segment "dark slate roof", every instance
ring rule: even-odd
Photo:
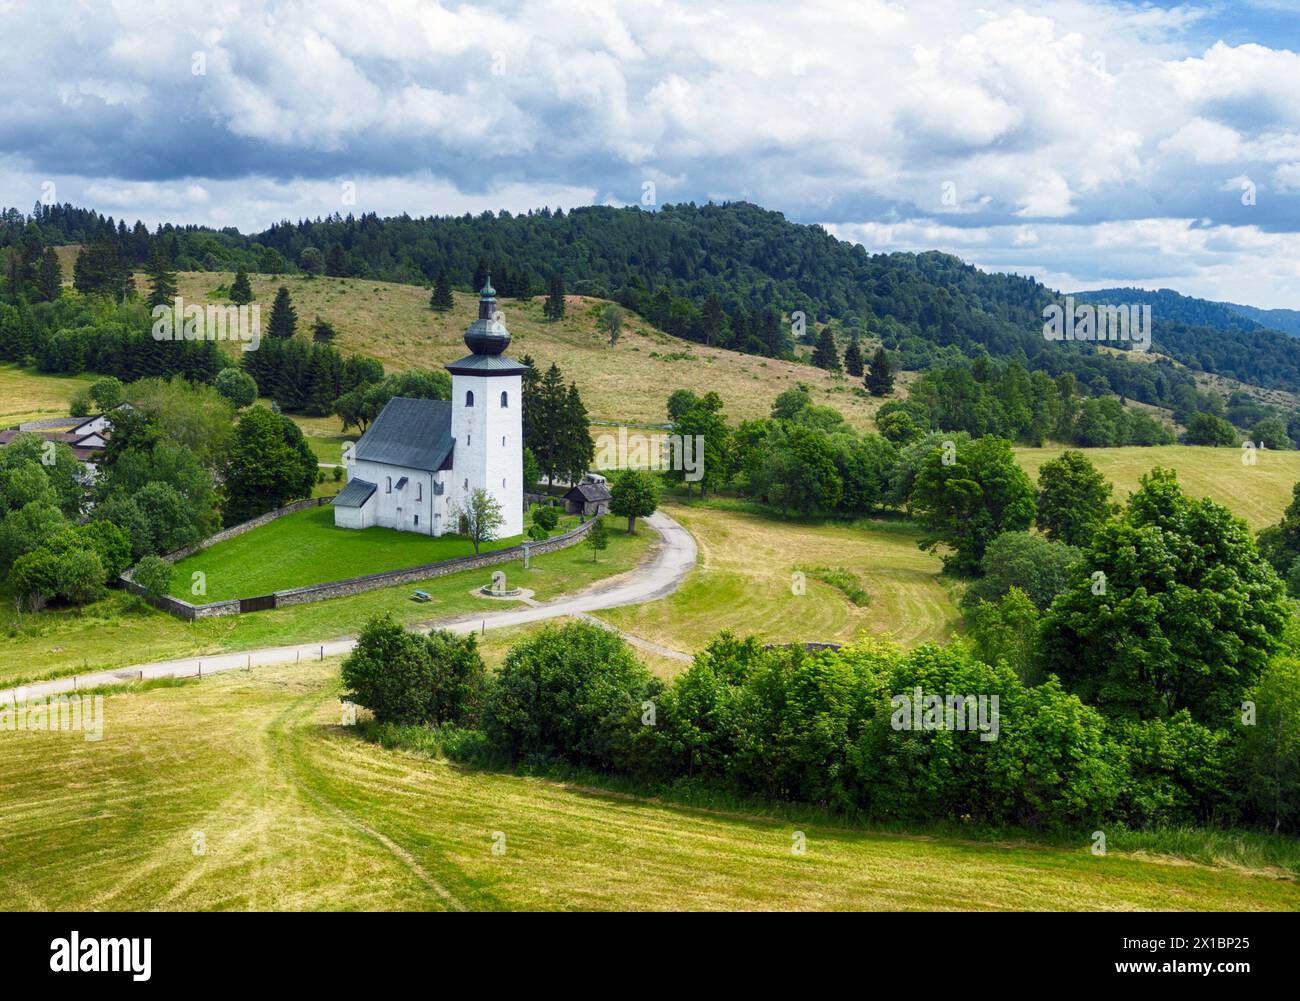
[[[611,500],[611,491],[606,484],[596,483],[580,483],[569,490],[564,496],[566,500],[571,498],[575,493],[585,502],[591,503]]]
[[[451,402],[395,397],[388,404],[355,446],[354,454],[357,459],[429,471],[441,470],[451,457],[454,441],[451,436]]]
[[[521,375],[528,370],[526,366],[508,356],[488,354],[473,354],[446,366],[447,370],[455,374],[487,376]]]
[[[361,508],[377,489],[375,484],[354,477],[347,484],[335,497],[333,501],[334,506],[349,508]]]

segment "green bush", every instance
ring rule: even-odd
[[[481,701],[486,674],[473,634],[459,636],[440,630],[426,637],[409,632],[389,615],[372,618],[362,630],[356,646],[342,665],[342,680],[350,700],[371,710],[380,723],[417,724],[467,723],[476,717]]]
[[[142,558],[136,566],[132,574],[132,580],[144,589],[148,596],[157,599],[169,594],[175,566],[152,553]]]
[[[484,704],[484,727],[492,744],[513,760],[562,761],[603,771],[629,765],[629,753],[641,725],[642,703],[658,690],[645,667],[634,657],[620,636],[589,623],[574,623],[560,627],[549,627],[510,650]]]
[[[559,511],[557,507],[546,505],[540,505],[533,508],[532,519],[533,523],[541,527],[547,532],[553,531],[557,526],[559,521]]]

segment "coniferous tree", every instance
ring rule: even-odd
[[[230,289],[229,296],[231,302],[237,305],[246,305],[252,301],[253,293],[248,276],[244,269],[239,268]]]
[[[446,267],[442,267],[439,272],[432,291],[430,301],[430,308],[435,311],[446,312],[453,308],[454,302]]]
[[[292,338],[296,330],[296,310],[293,305],[291,297],[287,287],[282,286],[278,289],[272,308],[267,328],[267,334],[269,338],[286,340]]]
[[[167,261],[159,251],[155,251],[146,267],[146,275],[150,284],[150,291],[147,303],[151,310],[159,306],[171,306],[177,294],[177,277],[175,272],[171,270]]]
[[[893,389],[894,375],[886,352],[882,345],[875,353],[870,364],[865,380],[865,386],[873,396],[885,396],[891,394]]]
[[[715,293],[711,292],[703,305],[700,318],[700,326],[703,342],[711,346],[722,343],[725,320],[721,302]]]
[[[62,269],[56,253],[52,248],[47,248],[43,253],[39,265],[37,279],[37,290],[42,301],[54,301],[60,297],[62,284]]]
[[[473,291],[477,292],[487,285],[488,279],[488,274],[485,261],[479,257],[476,266],[473,279]]]
[[[336,331],[330,323],[317,315],[312,328],[313,341],[319,343],[329,343],[333,341],[336,335]]]
[[[817,367],[830,371],[841,371],[841,364],[831,328],[828,326],[822,328],[820,332],[812,354],[812,363]]]
[[[857,378],[864,377],[864,364],[858,338],[855,334],[851,339],[848,347],[845,352],[843,361],[845,370],[848,375]]]
[[[575,383],[571,383],[564,401],[560,423],[562,429],[561,444],[564,470],[570,483],[577,483],[590,468],[594,455],[594,444],[590,435],[588,416]]]
[[[128,281],[132,278],[129,266],[123,259],[117,239],[112,231],[106,231],[104,235],[97,237],[84,247],[78,257],[74,269],[74,285],[78,291],[88,295],[95,294],[107,295],[120,304],[126,298]]]
[[[338,243],[332,243],[326,256],[325,267],[326,275],[330,277],[347,277],[347,266],[345,254],[342,246]]]
[[[565,315],[565,290],[562,272],[556,271],[551,277],[548,297],[543,307],[543,313],[546,319],[552,322],[562,320]]]

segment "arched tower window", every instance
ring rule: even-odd
[[[506,391],[502,391],[500,397],[500,404],[501,408],[508,408],[508,395]]]
[[[474,407],[474,395],[472,390],[466,392],[465,407]]]

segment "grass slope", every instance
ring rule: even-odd
[[[340,725],[336,662],[219,675],[196,683],[107,697],[103,741],[87,742],[79,734],[0,732],[0,773],[25,777],[0,802],[0,895],[15,910],[268,910],[735,909],[1300,909],[1298,885],[1278,873],[1112,853],[1095,858],[1086,843],[1065,847],[906,836],[845,827],[814,815],[762,816],[685,807],[573,784],[472,769],[375,747]],[[806,855],[790,851],[796,829],[807,836]],[[494,839],[504,838],[505,854],[493,854]]]
[[[70,399],[78,392],[89,387],[94,380],[93,376],[65,376],[45,375],[11,364],[0,364],[0,428],[13,427],[30,420],[68,416]],[[74,420],[69,417],[69,425]]]
[[[484,599],[473,592],[490,579],[490,571],[478,569],[348,597],[239,616],[182,622],[116,590],[81,611],[64,610],[17,614],[6,596],[0,604],[0,685],[11,686],[32,680],[196,655],[307,642],[356,634],[371,616],[388,612],[404,623],[414,624],[508,606],[507,599]],[[510,583],[535,590],[535,599],[542,602],[635,567],[657,535],[644,527],[634,537],[612,532],[609,546],[596,562],[583,544],[532,559],[526,572],[518,560],[499,565]],[[418,587],[433,596],[430,603],[411,602],[410,593]]]
[[[191,574],[202,571],[206,576],[207,595],[198,601],[214,601],[268,594],[274,591],[410,567],[474,554],[473,544],[466,538],[450,535],[437,538],[380,527],[358,530],[335,528],[333,508],[327,506],[297,512],[199,552],[177,563],[171,594],[191,602]],[[487,552],[516,545],[522,536],[481,543],[480,551]],[[563,519],[556,534],[577,524],[576,517]]]
[[[1161,446],[1081,450],[1115,487],[1114,499],[1121,502],[1140,485],[1140,477],[1156,466],[1176,469],[1180,483],[1190,496],[1210,498],[1246,520],[1252,530],[1256,531],[1278,521],[1291,498],[1293,485],[1300,481],[1300,451],[1256,451],[1256,465],[1243,465],[1241,449],[1186,446]],[[1016,448],[1017,459],[1036,483],[1041,465],[1065,451],[1065,445],[1037,449]]]
[[[529,354],[543,369],[556,361],[568,380],[576,381],[592,420],[663,423],[667,397],[677,388],[720,392],[732,420],[766,416],[776,395],[802,381],[811,387],[816,403],[835,406],[853,423],[864,428],[880,402],[853,392],[859,380],[835,376],[806,364],[777,361],[673,339],[636,315],[629,314],[616,348],[597,328],[595,314],[605,300],[569,296],[566,320],[548,324],[542,315],[543,296],[527,301],[505,299],[498,303],[513,337],[510,353],[517,358]],[[438,314],[428,308],[429,291],[421,287],[353,279],[250,276],[256,303],[260,304],[264,329],[278,286],[287,285],[296,306],[300,331],[309,332],[316,315],[332,322],[338,333],[337,344],[345,353],[360,352],[381,359],[390,371],[416,367],[435,368],[465,356],[464,330],[477,315],[477,295],[454,293],[455,308]],[[234,280],[231,273],[186,272],[178,276],[179,293],[189,302],[208,303],[209,292]]]
[[[768,641],[850,641],[863,630],[891,637],[904,646],[948,639],[958,626],[959,616],[948,590],[951,582],[941,576],[941,560],[917,548],[918,531],[906,523],[871,520],[820,525],[786,521],[735,502],[713,501],[704,503],[666,505],[664,510],[685,525],[695,538],[700,552],[697,566],[678,591],[657,602],[596,613],[599,617],[644,639],[686,651],[698,650],[722,629],[757,635]],[[870,605],[856,606],[842,591],[807,574],[803,595],[792,593],[792,573],[804,566],[845,568],[858,577],[870,597]]]

